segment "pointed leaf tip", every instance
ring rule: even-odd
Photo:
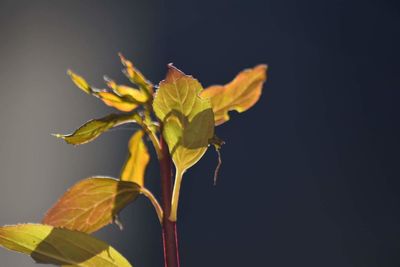
[[[103,133],[114,127],[130,122],[134,122],[134,115],[126,114],[111,114],[99,119],[90,120],[83,125],[74,132],[70,134],[64,135],[58,134],[54,134],[55,137],[64,139],[68,144],[79,145],[87,143],[94,140],[98,137]]]
[[[67,70],[67,74],[68,74],[75,85],[86,93],[89,94],[91,94],[92,90],[91,88],[84,78],[78,75],[71,70],[69,70],[71,69]]]
[[[180,78],[186,75],[184,73],[173,65],[173,63],[169,63],[167,66],[168,69],[166,77],[165,82],[172,83],[179,79]]]
[[[57,138],[61,138],[64,139],[64,136],[60,134],[56,134],[52,133],[51,135]]]

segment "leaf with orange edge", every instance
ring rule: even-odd
[[[251,69],[246,69],[241,72],[229,83],[225,85],[214,85],[207,88],[200,93],[203,98],[209,98],[211,102],[215,117],[215,125],[219,125],[229,120],[229,111],[235,110],[240,113],[245,111],[252,107],[259,99],[261,95],[263,85],[267,77],[267,65],[259,65]]]
[[[111,114],[99,119],[90,120],[79,128],[74,132],[70,134],[65,135],[59,134],[54,134],[57,138],[61,138],[65,140],[69,144],[75,145],[79,145],[87,143],[94,140],[103,133],[112,128],[126,123],[135,122],[141,118],[136,114]]]
[[[113,222],[117,214],[127,205],[136,199],[141,192],[141,188],[138,184],[130,182],[122,181],[113,178],[105,177],[91,177],[83,180],[77,183],[68,190],[46,214],[42,223],[50,225],[88,233],[92,233]]]
[[[150,156],[146,146],[143,140],[144,131],[137,131],[131,138],[128,145],[129,149],[129,155],[127,160],[125,163],[121,173],[121,181],[129,181],[134,182],[141,186],[144,186],[145,171],[150,159]]]
[[[17,225],[11,225],[0,227],[0,245],[7,249],[30,255],[37,263],[42,263],[73,267],[132,267],[132,265],[118,252],[112,247],[106,243],[85,233],[63,229],[41,224],[19,224]]]

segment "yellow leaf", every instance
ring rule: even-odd
[[[197,80],[190,76],[186,75],[171,65],[168,65],[169,69],[165,80],[161,82],[153,103],[153,107],[156,114],[163,124],[163,135],[168,145],[176,170],[176,175],[173,194],[171,213],[169,217],[170,221],[176,221],[180,187],[183,174],[201,158],[207,149],[209,139],[213,137],[214,133],[214,118],[210,101],[199,97],[199,95],[203,89],[201,85]]]
[[[144,186],[144,181],[145,171],[150,159],[150,155],[149,154],[146,146],[142,139],[144,134],[144,131],[137,131],[131,138],[129,142],[129,155],[127,161],[126,161],[121,173],[121,181],[129,181],[134,182],[141,186]]]
[[[107,79],[107,85],[118,95],[124,97],[129,97],[138,102],[144,103],[148,100],[148,96],[141,91],[137,89],[128,86],[115,84],[115,81]]]
[[[100,91],[102,92],[97,92],[96,95],[97,96],[107,105],[111,107],[113,107],[121,111],[125,112],[129,112],[137,108],[139,104],[131,102],[127,99],[119,96],[113,93],[104,91]]]
[[[84,78],[76,74],[70,70],[68,70],[67,73],[71,78],[71,79],[76,86],[88,94],[91,94],[92,90],[91,88]]]
[[[140,186],[134,183],[122,181],[107,177],[93,177],[81,181],[77,183],[69,189],[47,213],[43,219],[43,223],[57,227],[61,227],[88,233],[92,233],[113,222],[115,217],[124,207],[137,198],[140,193]]]
[[[219,85],[211,86],[202,91],[201,96],[204,98],[209,98],[213,108],[215,119],[215,124],[219,125],[229,120],[228,112],[234,110],[240,113],[245,111],[252,107],[259,99],[262,92],[263,85],[267,77],[266,73],[267,69],[267,65],[259,65],[251,69],[246,69],[238,74],[233,81],[223,86]]]
[[[113,80],[107,81],[108,86],[113,90],[113,92],[109,92],[105,90],[101,90],[92,88],[82,77],[74,73],[70,70],[68,70],[68,74],[76,86],[88,94],[91,94],[99,98],[107,105],[115,108],[121,111],[129,112],[137,108],[141,104],[145,103],[148,99],[148,95],[139,90],[127,86],[121,85],[117,85]]]
[[[134,115],[118,114],[111,114],[103,118],[91,120],[86,123],[74,132],[68,135],[54,134],[54,136],[64,139],[68,144],[78,145],[87,143],[95,139],[99,136],[104,132],[110,129],[119,125],[131,122],[135,122]]]
[[[64,266],[89,267],[131,267],[130,263],[119,253],[112,247],[104,242],[97,239],[87,234],[80,232],[57,228],[48,225],[34,224],[20,224],[0,227],[0,245],[11,250],[30,255],[37,263],[45,263]]]
[[[139,70],[135,68],[132,62],[128,60],[120,53],[119,52],[120,59],[125,68],[124,72],[131,82],[138,85],[139,86],[150,94],[154,93],[153,92],[153,86],[144,76]]]

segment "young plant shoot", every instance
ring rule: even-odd
[[[122,169],[120,176],[116,178],[95,176],[84,179],[74,185],[48,210],[40,224],[19,224],[0,227],[0,245],[8,249],[29,255],[37,262],[65,266],[104,267],[126,267],[133,266],[122,255],[109,245],[89,235],[114,222],[118,224],[118,213],[141,195],[145,196],[152,204],[160,222],[163,239],[165,267],[179,267],[179,259],[177,229],[179,199],[182,181],[187,176],[186,171],[199,161],[211,145],[219,152],[223,141],[217,137],[215,127],[230,121],[229,112],[234,110],[240,113],[252,107],[260,98],[263,85],[267,77],[267,65],[260,65],[242,71],[230,82],[224,85],[214,85],[204,89],[198,80],[184,73],[169,63],[165,79],[155,86],[128,60],[120,55],[124,73],[132,84],[128,86],[119,84],[108,78],[104,78],[108,89],[98,89],[89,85],[84,78],[69,70],[68,74],[75,85],[87,94],[95,96],[107,105],[116,109],[118,113],[110,114],[102,118],[90,120],[72,133],[66,135],[54,134],[69,144],[80,145],[93,141],[106,131],[123,124],[135,124],[141,128],[133,134],[128,144],[128,157]],[[161,196],[157,197],[146,188],[145,172],[151,157],[147,145],[153,146],[160,168]]]

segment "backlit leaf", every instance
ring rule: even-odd
[[[146,94],[139,90],[125,85],[119,85],[114,81],[107,78],[106,79],[107,85],[118,95],[124,97],[132,98],[132,100],[143,103],[147,101],[148,100],[148,96]]]
[[[128,77],[131,82],[138,85],[142,89],[151,94],[153,93],[153,86],[144,76],[139,70],[135,68],[132,62],[128,60],[120,53],[119,54],[121,61],[125,68],[124,71],[125,75]]]
[[[113,90],[110,92],[104,89],[100,90],[92,87],[88,84],[84,78],[74,73],[70,70],[68,70],[68,74],[76,86],[88,94],[95,96],[101,100],[107,105],[115,108],[121,111],[125,112],[129,112],[135,109],[142,104],[144,104],[149,98],[147,94],[140,90],[130,87],[122,85],[118,85],[112,80],[107,81],[107,85]]]
[[[76,86],[88,94],[91,94],[92,90],[91,88],[84,78],[76,74],[70,70],[68,70],[67,73],[71,78],[71,79]]]
[[[140,193],[140,186],[131,182],[120,181],[112,178],[104,177],[96,177],[83,180],[71,187],[46,214],[42,223],[58,227],[62,227],[72,230],[76,230],[87,233],[92,233],[113,222],[115,217],[124,207],[137,198]]]
[[[135,109],[139,106],[139,104],[129,100],[129,99],[125,97],[119,96],[112,92],[102,91],[100,91],[95,94],[98,98],[102,100],[105,104],[111,107],[113,107],[121,111],[125,112],[129,112]]]
[[[171,213],[169,219],[176,222],[177,208],[182,177],[186,170],[195,164],[203,155],[207,149],[209,140],[214,134],[214,118],[210,101],[199,97],[199,95],[203,89],[201,85],[197,80],[190,76],[186,75],[171,65],[170,64],[166,79],[160,83],[159,88],[156,94],[153,105],[154,110],[157,116],[163,123],[163,135],[168,145],[176,170],[176,175],[172,203]]]
[[[64,139],[68,144],[78,145],[87,143],[95,139],[99,136],[104,132],[110,129],[119,125],[131,122],[135,122],[134,115],[120,114],[111,114],[103,118],[91,120],[86,123],[74,132],[70,134],[66,135],[56,134],[53,136]]]
[[[57,228],[48,225],[34,224],[20,224],[0,227],[0,245],[11,250],[30,255],[37,263],[46,263],[65,266],[94,267],[131,267],[130,263],[112,247],[104,242],[97,239],[87,234],[80,232]]]
[[[127,161],[126,161],[121,173],[121,180],[134,182],[140,185],[140,186],[144,186],[144,181],[145,171],[150,159],[150,155],[149,154],[146,146],[143,141],[144,131],[137,131],[131,138],[129,142],[129,153]]]
[[[240,113],[245,111],[252,107],[259,99],[262,92],[263,85],[267,77],[266,73],[267,69],[267,65],[259,65],[251,69],[247,69],[239,73],[234,80],[224,86],[218,85],[211,86],[202,91],[201,96],[204,98],[209,98],[213,108],[215,119],[215,124],[219,125],[229,120],[228,112],[234,110]]]

